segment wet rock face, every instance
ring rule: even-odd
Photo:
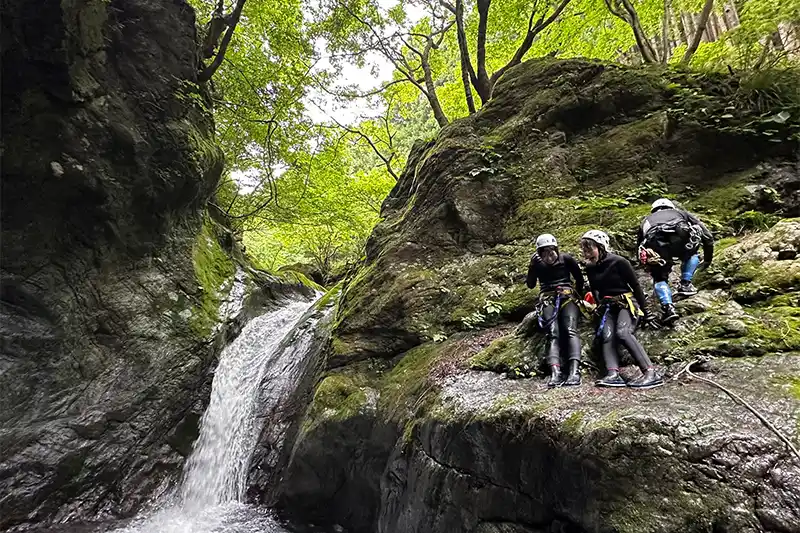
[[[209,369],[220,343],[197,317],[208,290],[199,274],[214,240],[198,242],[202,209],[218,178],[222,160],[213,140],[213,123],[196,80],[195,14],[187,3],[144,0],[68,2],[11,0],[3,6],[2,166],[2,273],[0,322],[0,530],[29,523],[83,519],[133,511],[168,477],[176,473],[193,437],[210,381]]]
[[[670,194],[709,225],[718,239],[713,265],[694,279],[701,293],[678,303],[681,318],[672,330],[637,332],[656,364],[669,377],[695,357],[705,362],[697,370],[735,391],[796,442],[800,424],[800,352],[798,231],[792,183],[797,179],[796,141],[769,144],[718,126],[691,103],[697,94],[711,117],[731,104],[733,80],[578,61],[531,61],[507,72],[481,112],[443,128],[436,140],[415,145],[401,179],[383,205],[382,219],[368,243],[366,264],[344,287],[325,376],[318,384],[282,481],[273,499],[287,516],[312,512],[319,523],[339,524],[355,532],[610,533],[800,532],[800,465],[776,436],[721,391],[685,377],[652,391],[596,389],[592,383],[603,362],[591,344],[595,325],[583,320],[584,382],[581,387],[547,390],[536,373],[545,340],[530,316],[538,296],[523,284],[536,235],[554,233],[563,251],[579,256],[579,237],[593,227],[608,231],[614,249],[635,262],[637,228],[655,198]],[[647,273],[637,269],[647,294],[653,289]],[[638,377],[639,369],[626,367],[625,378]]]

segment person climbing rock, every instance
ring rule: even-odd
[[[601,340],[603,356],[607,371],[606,376],[596,382],[597,387],[629,387],[641,389],[649,389],[663,384],[662,378],[655,370],[646,352],[633,333],[640,318],[646,323],[651,322],[652,318],[646,310],[644,294],[629,261],[625,258],[611,252],[608,235],[598,230],[590,230],[584,234],[580,242],[582,253],[587,264],[586,271],[590,288],[597,306],[596,312],[601,319],[596,334]],[[642,372],[641,376],[626,383],[619,374],[619,356],[617,350],[618,343],[627,348]]]
[[[637,238],[640,262],[649,270],[654,283],[654,288],[662,307],[662,322],[668,325],[678,319],[668,279],[673,267],[673,259],[678,258],[681,262],[681,281],[676,295],[686,297],[696,294],[697,290],[691,281],[698,267],[705,268],[712,262],[714,247],[712,233],[697,217],[676,207],[672,201],[662,198],[652,203],[651,214],[642,220]],[[697,252],[701,244],[703,248],[703,260],[702,265]]]
[[[583,294],[584,280],[580,266],[576,260],[568,254],[559,252],[556,238],[549,234],[543,234],[536,239],[536,251],[530,261],[526,281],[527,286],[532,289],[536,286],[538,280],[540,287],[540,297],[537,309],[540,327],[547,332],[548,342],[546,360],[551,369],[551,374],[547,382],[548,387],[581,385],[581,377],[579,368],[581,352],[581,347],[578,329],[579,310],[577,304],[577,295]],[[560,344],[566,345],[569,368],[566,379],[562,378]]]

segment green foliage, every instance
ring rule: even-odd
[[[213,199],[246,242],[248,253],[262,266],[272,269],[298,262],[309,264],[326,279],[337,277],[361,257],[365,241],[379,218],[380,204],[393,185],[414,140],[435,136],[440,126],[433,117],[430,88],[422,80],[423,67],[420,54],[437,28],[446,28],[427,57],[435,97],[450,120],[468,115],[461,75],[460,53],[452,14],[434,0],[329,0],[268,2],[248,1],[229,48],[208,92],[189,84],[178,95],[205,109],[212,106],[228,167]],[[702,42],[690,66],[704,72],[674,83],[675,103],[670,116],[777,142],[800,138],[800,74],[795,70],[797,51],[765,44],[780,26],[797,28],[800,1],[744,0],[736,2],[741,25],[714,42]],[[631,27],[608,11],[604,0],[572,0],[557,20],[537,35],[523,59],[553,55],[639,62]],[[524,40],[533,7],[539,16],[553,11],[556,0],[511,0],[491,3],[486,34],[486,69],[490,74],[506,66]],[[380,62],[394,67],[392,80],[367,98],[357,93],[364,90],[338,74],[349,66],[378,68]],[[662,185],[652,181],[620,198],[588,198],[577,209],[626,208],[664,193]],[[329,94],[332,101],[362,108],[362,115],[346,125],[333,116],[324,123],[315,122],[310,115],[320,94]],[[635,4],[642,30],[655,44],[659,42],[665,12],[663,0],[637,0]],[[729,91],[720,99],[705,95],[703,75],[731,68],[737,72]],[[620,139],[610,138],[587,147],[586,157],[598,161],[606,157],[612,166],[626,173],[624,156],[608,149]],[[471,59],[477,59],[478,14],[475,2],[465,2],[464,24]],[[677,13],[699,13],[704,0],[670,0],[674,19],[670,28],[672,41],[681,41]],[[662,130],[656,118],[640,130],[619,133],[641,136],[643,151]],[[192,0],[202,27],[210,18],[216,0]],[[681,60],[685,44],[672,51],[671,61]],[[476,315],[465,322],[466,328],[480,320]],[[759,222],[742,219],[742,227]],[[490,163],[485,172],[492,174],[496,167]],[[472,97],[481,105],[473,86]]]

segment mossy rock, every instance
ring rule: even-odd
[[[219,309],[220,303],[230,289],[235,269],[234,263],[230,256],[225,252],[220,244],[220,237],[217,225],[209,217],[205,217],[200,232],[197,237],[193,249],[193,262],[195,274],[200,286],[199,304],[193,308],[190,323],[193,331],[200,337],[207,337],[211,332],[219,317]]]
[[[470,368],[474,370],[482,370],[503,373],[510,377],[515,378],[531,377],[537,374],[540,346],[541,342],[538,343],[522,336],[511,334],[495,340],[486,348],[469,359]]]
[[[367,385],[362,376],[342,373],[335,373],[324,377],[315,390],[313,398],[304,422],[304,431],[311,431],[317,425],[325,421],[338,421],[346,419],[361,413],[367,405],[369,395],[376,394]]]

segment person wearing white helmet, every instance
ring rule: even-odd
[[[526,281],[527,286],[532,289],[539,283],[540,287],[540,297],[537,309],[539,317],[539,326],[547,332],[548,340],[546,359],[552,373],[547,382],[548,387],[581,385],[580,367],[581,347],[578,328],[579,311],[575,295],[583,293],[584,281],[580,266],[576,260],[568,254],[559,252],[556,238],[550,234],[542,234],[536,240],[536,250],[530,261]],[[566,347],[569,369],[567,376],[563,378],[561,369],[562,363],[560,348],[562,344]]]
[[[662,323],[671,324],[678,319],[668,279],[673,267],[673,259],[678,258],[681,262],[681,281],[676,295],[686,297],[696,294],[697,290],[692,283],[693,277],[698,267],[705,268],[711,263],[713,257],[714,243],[713,235],[697,217],[685,211],[678,209],[672,201],[664,197],[652,203],[651,214],[642,219],[637,238],[640,262],[649,270],[654,283],[654,289],[662,307]],[[701,265],[698,253],[701,243],[703,250],[703,261]]]
[[[652,388],[663,384],[662,378],[655,370],[646,352],[633,333],[641,317],[646,323],[653,321],[645,307],[645,297],[631,264],[627,259],[611,252],[608,234],[598,230],[590,230],[584,234],[580,242],[583,255],[587,263],[586,271],[591,291],[598,306],[597,310],[601,318],[596,335],[601,339],[603,356],[607,371],[606,376],[596,382],[597,387],[628,387],[642,389]],[[622,344],[630,353],[642,372],[641,376],[626,383],[619,374],[619,356],[617,352],[617,343]]]

